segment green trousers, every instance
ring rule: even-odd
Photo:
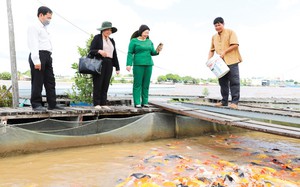
[[[137,65],[133,66],[133,74],[134,78],[133,83],[133,95],[134,105],[139,105],[148,104],[149,87],[152,73],[152,65]]]

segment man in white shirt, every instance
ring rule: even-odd
[[[55,76],[54,78],[51,53],[52,55],[52,46],[49,33],[47,29],[52,17],[52,11],[48,7],[42,6],[39,9],[37,14],[38,18],[37,22],[32,25],[28,27],[28,45],[30,50],[29,61],[30,66],[31,70],[31,101],[32,109],[36,111],[47,111],[42,105],[42,94],[43,84],[45,88],[48,106],[48,110],[63,109],[63,108],[56,105]]]

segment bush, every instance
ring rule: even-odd
[[[207,97],[209,94],[208,88],[206,87],[204,87],[202,91],[202,95],[205,97]]]
[[[8,91],[6,86],[4,85],[3,84],[0,88],[0,107],[12,107],[12,93]]]
[[[82,74],[78,72],[78,62],[76,62],[72,64],[72,69],[76,70],[74,79],[75,83],[72,85],[72,89],[71,93],[67,93],[68,97],[74,102],[81,102],[92,103],[92,95],[93,89],[92,76],[87,74]],[[89,52],[92,39],[93,39],[93,35],[91,35],[89,39],[86,42],[86,46],[87,47],[83,48],[78,47],[78,53],[79,53],[81,57],[86,56]]]
[[[2,72],[4,73],[0,73],[0,80],[11,80],[11,74],[8,72]]]

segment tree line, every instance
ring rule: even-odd
[[[182,77],[177,74],[170,74],[172,73],[169,74],[158,76],[157,81],[159,83],[164,83],[168,82],[175,83],[194,84],[198,84],[200,83],[200,79],[191,77],[192,76],[184,76]]]
[[[0,73],[0,80],[11,80],[11,73],[9,72],[4,72]],[[18,71],[18,78],[19,78],[24,75],[30,77],[31,76],[30,71],[31,70],[27,70],[27,71],[22,73]]]

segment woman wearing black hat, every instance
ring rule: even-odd
[[[146,25],[141,25],[138,31],[134,32],[132,36],[131,35],[131,40],[129,44],[127,59],[127,68],[126,66],[127,71],[131,71],[131,66],[133,66],[133,74],[134,78],[133,87],[133,95],[134,105],[136,108],[145,107],[149,107],[148,102],[148,98],[150,81],[152,73],[152,69],[153,63],[152,56],[158,55],[161,50],[162,50],[162,46],[160,46],[155,50],[152,42],[149,38],[149,34],[150,28]]]
[[[116,69],[116,73],[119,74],[120,69],[114,40],[108,36],[117,31],[117,28],[113,27],[111,22],[106,21],[102,23],[102,27],[97,29],[101,33],[94,37],[91,43],[90,50],[90,54],[94,55],[98,59],[103,59],[101,71],[101,75],[93,75],[93,103],[96,109],[110,109],[106,106],[107,104],[107,94],[112,73],[114,66]]]

